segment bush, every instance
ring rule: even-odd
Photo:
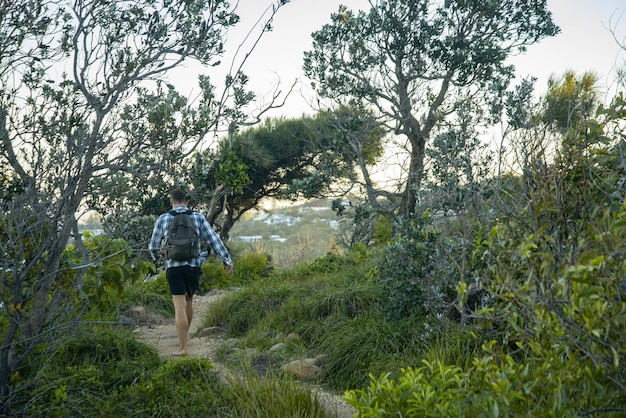
[[[330,353],[330,358],[325,367],[323,379],[324,383],[335,389],[357,388],[362,387],[367,383],[368,373],[371,369],[377,367],[376,363],[381,361],[386,362],[386,358],[399,355],[408,342],[407,334],[401,333],[393,326],[382,318],[370,317],[365,316],[352,319],[335,317],[324,325],[324,333],[320,334],[321,340],[312,343],[320,353]]]
[[[149,264],[139,259],[132,257],[132,251],[128,243],[121,239],[111,239],[104,236],[93,236],[86,234],[83,240],[84,247],[90,254],[93,263],[86,268],[80,280],[80,289],[79,296],[87,307],[89,317],[98,319],[105,318],[113,320],[124,294],[125,288],[139,282],[144,275],[148,273]],[[78,279],[76,275],[79,270],[75,267],[84,262],[80,250],[73,243],[65,249],[63,256],[63,283],[75,285]]]
[[[148,312],[155,313],[167,317],[173,317],[174,311],[171,295],[169,293],[169,287],[165,296],[162,291],[155,292],[153,286],[146,286],[148,282],[125,289],[124,299],[120,308],[123,313],[132,306],[144,306]]]
[[[237,258],[237,262],[235,266],[234,275],[234,284],[240,286],[268,277],[272,269],[272,259],[266,252],[257,252],[249,251]]]
[[[242,336],[263,321],[270,312],[279,310],[292,293],[295,285],[287,283],[276,286],[269,286],[267,282],[256,282],[236,292],[231,293],[220,299],[212,308],[203,320],[203,327],[218,325],[228,325],[228,335],[235,337]]]
[[[359,417],[422,417],[485,416],[487,409],[480,397],[472,397],[466,376],[460,368],[443,364],[437,361],[431,363],[425,362],[423,367],[417,369],[409,368],[401,370],[401,376],[396,380],[391,380],[388,372],[377,377],[370,374],[370,384],[366,389],[346,391],[346,401],[356,408]]]
[[[384,257],[379,266],[380,280],[386,300],[382,307],[383,311],[389,320],[397,320],[408,317],[414,314],[427,314],[426,303],[433,295],[428,294],[429,288],[435,281],[433,274],[439,240],[440,232],[429,224],[429,216],[427,212],[404,225],[400,223],[398,227],[404,231],[403,235],[398,235],[395,241],[386,247],[384,251]]]
[[[79,329],[54,353],[39,352],[32,355],[27,369],[14,390],[25,398],[17,401],[25,406],[19,415],[27,416],[88,416],[99,410],[102,399],[150,374],[161,363],[156,350],[137,341],[132,333],[119,327],[106,326],[92,329],[85,327]]]
[[[113,394],[102,406],[101,414],[105,416],[127,416],[131,415],[157,417],[219,417],[232,416],[229,396],[230,391],[223,386],[218,375],[212,371],[213,366],[207,358],[184,358],[163,363],[160,367],[156,368],[151,375]]]
[[[530,358],[525,362],[517,362],[510,356],[498,351],[493,341],[483,346],[484,352],[466,369],[444,363],[439,360],[423,361],[424,366],[415,369],[411,368],[402,369],[398,379],[391,379],[389,372],[376,377],[370,373],[370,385],[363,389],[351,390],[346,393],[346,400],[355,407],[360,417],[390,417],[394,416],[417,417],[483,416],[510,416],[555,417],[588,415],[590,411],[603,412],[603,416],[623,416],[623,409],[609,407],[616,399],[586,379],[595,380],[598,373],[594,371],[592,362],[571,356],[556,355],[553,362]]]
[[[151,260],[146,244],[146,237],[150,237],[156,218],[155,216],[147,216],[145,215],[139,216],[135,213],[125,211],[121,211],[110,214],[103,219],[103,227],[107,236],[112,237],[116,237],[124,239],[133,249],[134,255],[145,260]]]
[[[234,400],[233,405],[236,412],[235,416],[246,417],[264,417],[268,418],[283,417],[298,417],[323,418],[328,416],[321,405],[314,392],[290,378],[273,376],[260,376],[247,372],[242,379],[231,379],[229,386]]]

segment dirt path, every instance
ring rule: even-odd
[[[188,346],[189,355],[193,357],[209,358],[217,371],[226,377],[229,372],[216,358],[216,351],[221,342],[219,337],[208,337],[198,338],[194,336],[199,329],[202,319],[212,303],[224,295],[221,291],[207,295],[196,295],[193,300],[194,314],[189,334],[190,338]],[[179,349],[175,325],[173,319],[161,324],[138,327],[136,331],[140,333],[140,339],[144,342],[155,347],[163,358],[173,358]],[[320,400],[324,406],[329,418],[353,418],[355,410],[338,396],[319,389],[315,389]]]

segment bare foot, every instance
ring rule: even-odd
[[[188,356],[188,354],[186,350],[183,350],[173,353],[174,356]]]

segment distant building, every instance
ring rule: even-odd
[[[247,243],[253,242],[257,242],[262,240],[262,236],[260,235],[255,235],[251,236],[238,236],[233,238],[234,240],[244,242],[249,242]]]
[[[271,215],[263,221],[268,225],[283,225],[292,226],[301,221],[301,217],[294,217],[278,213]]]
[[[284,242],[288,239],[283,237],[282,237],[279,235],[270,235],[269,239],[272,241]]]

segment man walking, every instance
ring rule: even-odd
[[[177,354],[183,356],[187,355],[188,345],[188,334],[193,314],[192,299],[198,289],[202,263],[206,260],[206,252],[200,252],[200,244],[201,238],[205,238],[209,245],[221,259],[227,272],[232,274],[233,268],[233,263],[224,244],[201,213],[189,211],[187,194],[181,190],[171,192],[170,201],[173,210],[160,215],[154,226],[148,248],[152,257],[155,261],[162,257],[166,259],[166,275],[173,301],[175,312],[175,323],[181,350]],[[162,251],[163,240],[167,240],[171,224],[175,217],[174,213],[180,214],[188,213],[192,221],[198,239],[195,243],[194,255],[187,260],[173,259],[171,254]]]

